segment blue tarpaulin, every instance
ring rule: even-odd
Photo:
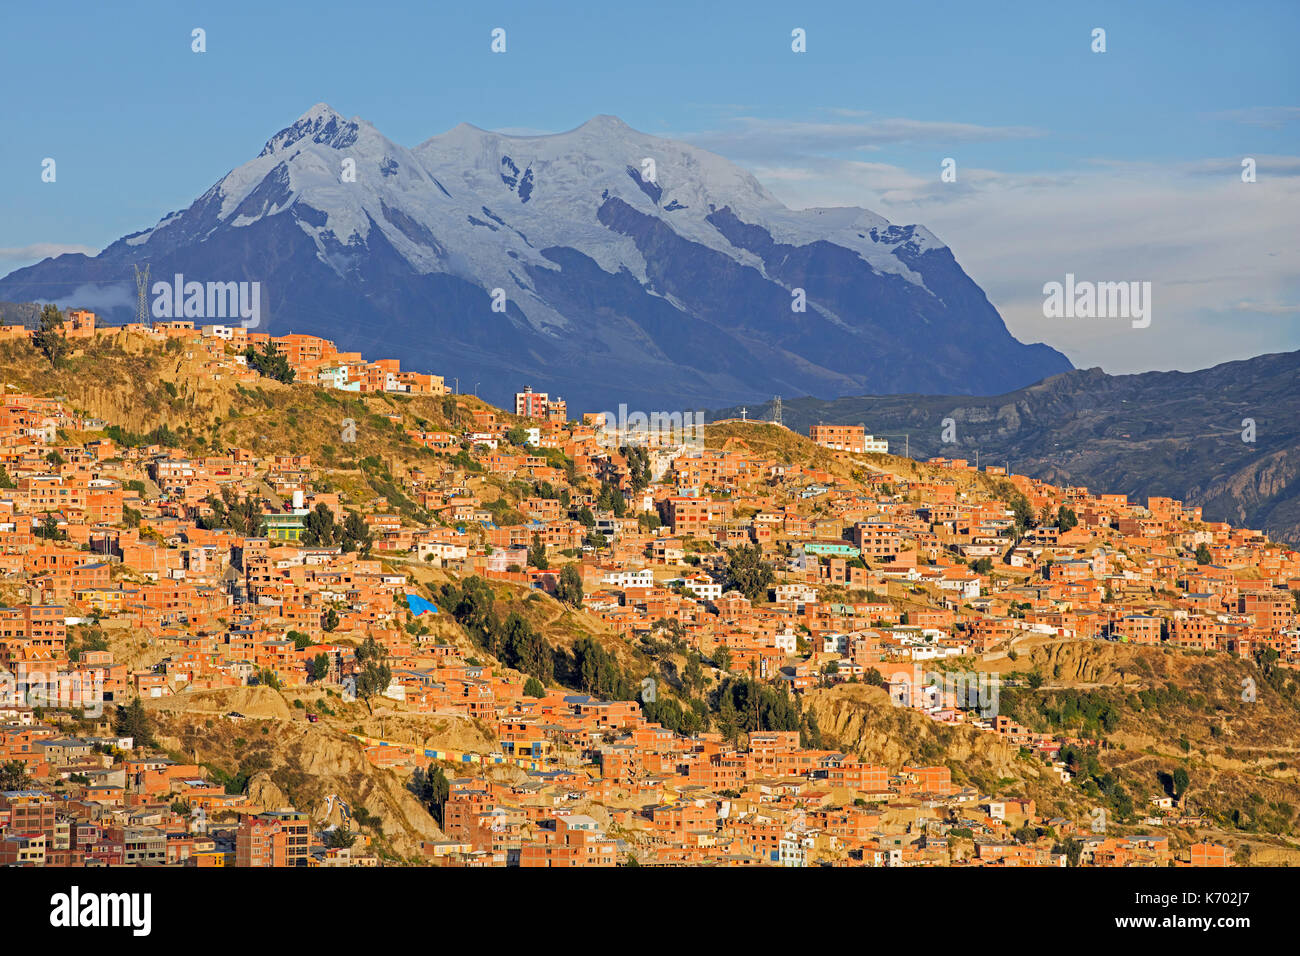
[[[434,604],[423,598],[409,593],[405,595],[409,611],[417,616],[427,612],[435,613],[439,613],[439,609]]]

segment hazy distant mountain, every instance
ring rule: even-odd
[[[944,245],[921,226],[897,226],[861,208],[787,210],[745,170],[701,149],[635,131],[614,117],[598,116],[569,133],[508,137],[463,124],[412,149],[392,143],[362,119],[347,120],[321,103],[269,140],[259,156],[228,174],[185,210],[166,215],[151,229],[122,238],[94,257],[64,254],[0,279],[0,298],[97,308],[120,321],[133,317],[132,265],[151,265],[151,280],[260,281],[265,331],[320,333],[368,356],[401,358],[407,367],[443,373],[499,403],[525,384],[565,396],[573,408],[689,409],[765,399],[776,393],[835,395],[925,390],[970,394],[1004,391],[1071,368],[1067,358],[1047,346],[1021,344]],[[806,290],[807,311],[791,311],[794,289]],[[493,289],[504,290],[505,312],[492,311]]]
[[[32,329],[39,327],[42,305],[30,302],[21,303],[0,301],[0,324],[9,325],[22,325]]]
[[[816,423],[865,424],[868,432],[890,435],[891,451],[903,454],[905,433],[913,458],[937,456],[975,458],[978,449],[981,465],[1009,463],[1015,471],[1062,484],[1083,483],[1093,490],[1128,494],[1142,501],[1148,496],[1173,496],[1204,507],[1205,517],[1268,530],[1277,539],[1300,544],[1300,351],[1231,362],[1193,373],[1165,372],[1110,376],[1098,369],[1076,370],[1007,394],[989,397],[919,395],[783,400],[783,423],[801,432]],[[943,443],[944,418],[953,418],[957,442]],[[770,418],[771,404],[749,405],[749,417]],[[710,419],[737,415],[737,409],[723,409],[709,415]],[[1242,440],[1250,432],[1245,420],[1254,420],[1254,443]]]

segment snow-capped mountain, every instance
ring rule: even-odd
[[[690,409],[787,396],[907,392],[997,393],[1070,369],[1068,359],[1046,346],[1020,344],[944,245],[922,226],[897,226],[861,208],[788,210],[747,172],[714,153],[633,130],[615,117],[601,115],[564,134],[507,136],[462,124],[411,149],[392,143],[368,123],[319,104],[269,140],[260,155],[228,174],[188,207],[90,257],[64,254],[0,279],[0,300],[57,300],[130,318],[122,291],[135,265],[149,263],[153,278],[261,282],[264,331],[319,333],[368,356],[402,358],[404,366],[454,376],[497,402],[526,383],[568,398],[572,408]]]

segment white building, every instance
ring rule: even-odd
[[[793,656],[797,650],[797,635],[792,631],[788,630],[774,635],[773,642],[776,648],[789,656]]]
[[[723,592],[723,586],[715,582],[706,575],[696,574],[682,578],[683,585],[694,593],[699,601],[713,601],[719,599]]]
[[[623,589],[630,587],[654,587],[653,571],[647,567],[642,569],[629,569],[610,572],[605,574],[602,578],[602,583]]]
[[[805,584],[793,583],[775,585],[775,602],[780,603],[799,603],[808,604],[817,602],[817,589]]]
[[[822,653],[832,653],[845,654],[848,650],[849,638],[847,634],[839,633],[824,635]]]

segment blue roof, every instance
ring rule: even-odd
[[[434,604],[418,595],[407,593],[405,596],[409,611],[417,616],[426,612],[439,613],[439,609]]]

